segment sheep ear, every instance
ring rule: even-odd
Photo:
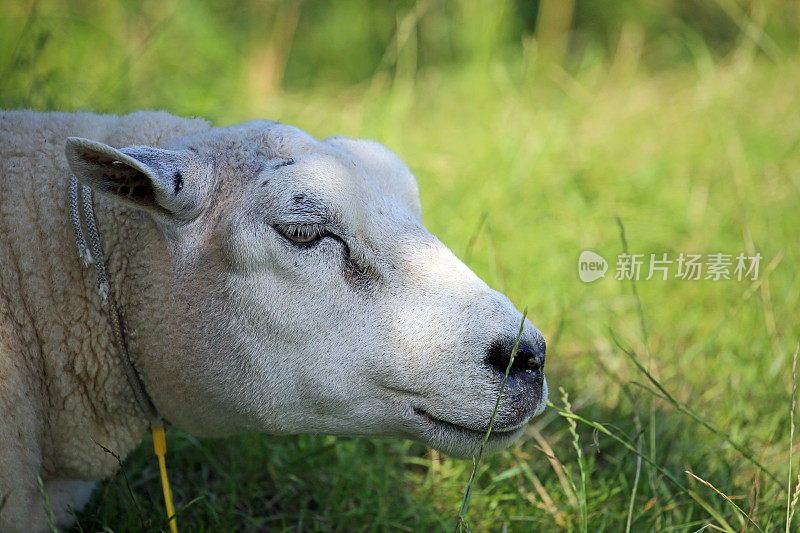
[[[132,146],[118,150],[102,143],[82,138],[70,137],[66,143],[66,155],[70,168],[78,180],[99,193],[131,206],[164,216],[186,221],[195,218],[200,212],[203,203],[203,172],[195,154],[187,150],[172,151],[145,146]]]

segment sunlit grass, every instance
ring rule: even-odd
[[[70,110],[86,107],[113,113],[161,106],[176,113],[203,115],[222,125],[263,116],[296,125],[319,137],[338,134],[377,139],[399,153],[419,179],[425,224],[494,287],[502,288],[544,333],[548,343],[547,373],[551,391],[564,387],[571,404],[549,408],[509,451],[485,458],[472,488],[469,513],[472,530],[587,530],[694,531],[705,527],[778,531],[786,526],[798,499],[796,444],[791,441],[792,357],[800,335],[799,223],[800,187],[800,64],[790,52],[775,61],[745,50],[718,61],[693,40],[694,61],[655,71],[632,64],[623,69],[601,54],[588,54],[564,68],[539,63],[532,45],[438,68],[386,68],[355,86],[322,81],[312,87],[258,92],[235,63],[235,50],[214,47],[214,26],[199,9],[187,7],[184,19],[165,19],[159,28],[89,69],[78,60],[89,49],[116,41],[107,21],[90,21],[82,39],[69,40],[78,25],[63,24],[37,51],[35,38],[25,46],[11,77],[0,81],[4,106]],[[183,530],[419,530],[452,528],[473,463],[443,458],[416,443],[307,436],[278,438],[252,435],[222,440],[196,439],[172,430],[168,436],[170,474],[177,508],[200,498],[178,515]],[[622,250],[616,217],[623,222],[630,253],[761,253],[764,258],[759,281],[639,281],[635,297],[627,284],[613,280],[615,258]],[[165,526],[157,472],[148,440],[124,464],[137,507],[121,474],[100,486],[79,522],[85,530],[160,528]],[[172,40],[162,32],[187,32],[187,21],[209,29],[196,63],[184,65],[163,49]],[[577,278],[577,257],[588,248],[610,261],[607,278],[587,285]],[[396,52],[403,57],[408,42],[398,39]],[[47,46],[63,45],[50,55]]]
[[[799,332],[795,318],[800,291],[792,266],[798,264],[795,209],[798,199],[798,125],[786,120],[800,111],[780,80],[800,78],[796,65],[722,66],[708,78],[687,69],[617,83],[612,79],[585,82],[591,99],[578,102],[547,80],[513,79],[502,62],[481,77],[470,70],[419,78],[409,94],[398,93],[389,82],[376,81],[370,88],[331,89],[282,95],[254,105],[255,111],[236,109],[224,124],[257,115],[276,117],[322,136],[338,133],[377,138],[398,152],[418,175],[427,226],[458,253],[470,247],[469,264],[492,285],[503,288],[517,305],[531,304],[531,317],[549,340],[548,380],[570,392],[575,412],[591,422],[618,429],[632,448],[590,426],[577,428],[587,465],[586,511],[573,503],[585,501],[565,489],[553,464],[576,470],[568,426],[544,415],[511,451],[489,458],[475,485],[470,511],[473,528],[579,527],[583,515],[591,530],[623,528],[630,514],[632,529],[697,530],[707,523],[742,528],[739,513],[709,488],[690,485],[681,472],[689,469],[730,497],[741,509],[753,509],[752,521],[769,531],[782,522],[784,491],[752,464],[757,460],[770,472],[784,471],[788,420],[785,406],[791,390],[791,348]],[[292,463],[275,463],[268,478],[253,474],[253,464],[202,465],[204,459],[188,454],[185,468],[210,469],[206,480],[181,487],[186,500],[205,492],[208,504],[181,520],[205,524],[248,523],[259,515],[284,526],[384,528],[396,523],[414,529],[448,521],[455,511],[472,464],[444,459],[436,463],[416,444],[337,440],[336,450],[360,450],[339,460],[329,454],[322,473]],[[647,378],[616,343],[621,341],[644,354],[637,307],[626,285],[610,278],[587,285],[577,280],[576,259],[582,249],[594,249],[611,261],[621,252],[615,216],[625,221],[629,248],[635,253],[730,252],[760,251],[765,258],[759,282],[654,280],[638,283],[647,329],[652,373],[673,397],[652,399]],[[300,442],[317,450],[334,444],[323,436],[202,443],[206,448],[292,448]],[[637,432],[643,431],[646,461],[635,493]],[[633,422],[635,409],[647,413],[653,400],[655,428],[644,415],[639,430]],[[535,436],[545,439],[556,456],[549,462]],[[341,483],[351,490],[333,501],[328,494]],[[650,456],[649,432],[656,432],[658,449]],[[212,503],[230,499],[227,512]],[[681,486],[669,483],[663,472],[669,472]]]

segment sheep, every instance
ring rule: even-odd
[[[37,485],[40,476],[57,523],[64,527],[86,502],[96,480],[109,476],[119,464],[99,443],[123,458],[139,443],[153,421],[128,379],[133,372],[158,419],[197,436],[219,436],[249,431],[277,434],[317,433],[415,439],[459,458],[475,454],[485,434],[522,317],[507,298],[486,285],[423,227],[416,180],[398,157],[377,142],[336,137],[318,140],[297,128],[262,119],[228,127],[212,127],[207,121],[148,111],[125,114],[0,112],[0,498],[6,500],[0,515],[0,531],[44,531],[48,524]],[[528,420],[543,410],[547,397],[543,335],[526,319],[487,450],[501,450],[519,436]],[[82,263],[70,220],[69,184],[73,175],[94,197],[94,207],[109,285],[124,333],[122,355],[92,268]]]

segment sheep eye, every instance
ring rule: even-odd
[[[321,224],[278,224],[273,227],[285,238],[297,245],[311,245],[319,241],[328,234]]]

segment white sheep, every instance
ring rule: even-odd
[[[126,116],[10,111],[0,113],[0,501],[0,531],[36,531],[48,528],[36,477],[40,475],[58,524],[70,524],[68,505],[77,511],[85,504],[95,480],[110,475],[119,465],[99,444],[124,458],[147,432],[150,420],[125,372],[134,372],[159,418],[196,436],[211,436],[253,431],[275,434],[319,433],[417,439],[454,456],[470,456],[480,447],[522,317],[506,297],[488,287],[422,226],[418,187],[407,167],[380,143],[336,137],[319,141],[295,128],[267,120],[214,129],[204,120],[179,118],[163,112],[138,112]],[[518,437],[527,421],[544,408],[548,389],[543,375],[544,341],[538,330],[527,321],[487,448],[500,449]],[[130,360],[114,345],[113,328],[97,290],[94,268],[81,263],[69,216],[70,173],[95,192],[95,209],[111,291],[119,313]]]

